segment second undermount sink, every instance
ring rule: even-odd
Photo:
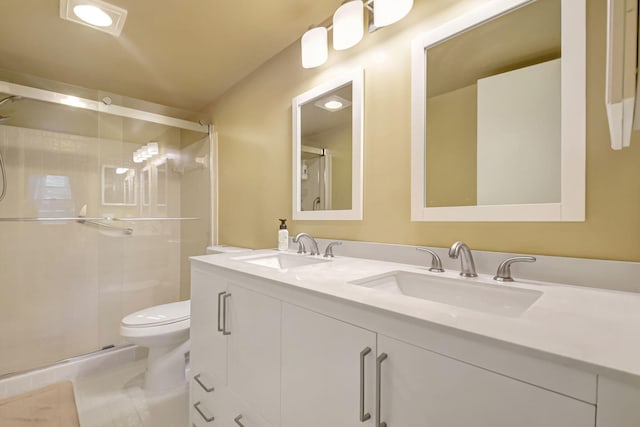
[[[438,277],[438,276],[401,271],[395,271],[386,274],[365,278],[350,283],[357,285],[367,287],[394,294],[398,294],[483,312],[508,316],[517,316],[523,313],[541,297],[543,292],[535,290],[517,288],[499,284],[489,284],[462,278]]]
[[[256,265],[264,266],[276,269],[286,269],[321,263],[328,262],[330,261],[328,259],[318,258],[309,256],[283,253],[275,253],[271,254],[265,254],[249,256],[245,256],[233,258],[234,260],[238,260]]]

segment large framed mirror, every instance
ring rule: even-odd
[[[293,206],[292,219],[297,220],[362,220],[362,206],[363,124],[363,70],[359,68],[350,71],[293,98],[292,102],[293,170]]]
[[[414,39],[412,49],[412,221],[585,221],[585,92],[586,0],[493,0],[442,26]]]
[[[102,165],[102,172],[101,186],[102,190],[102,205],[123,206],[137,206],[137,190],[136,169],[129,167],[122,167],[107,165]]]

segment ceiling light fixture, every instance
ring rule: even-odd
[[[336,50],[344,50],[354,46],[362,40],[364,34],[363,25],[364,6],[361,0],[352,0],[345,3],[337,9],[333,16],[333,48]]]
[[[304,33],[301,39],[302,68],[314,68],[324,64],[328,60],[327,37],[327,31],[333,29],[333,46],[335,50],[344,50],[356,45],[364,36],[363,24],[364,9],[368,10],[369,22],[369,32],[396,22],[406,16],[412,8],[414,0],[347,0],[336,10],[333,16],[333,23],[328,27],[321,26],[313,28]]]
[[[74,6],[73,11],[76,16],[85,22],[89,24],[101,27],[107,27],[112,25],[113,21],[111,17],[106,13],[99,8],[93,5],[84,4],[81,4]]]
[[[126,19],[127,11],[119,7],[112,5],[101,0],[60,0],[60,18],[84,25],[116,36],[120,35]]]
[[[333,112],[341,110],[350,106],[351,102],[337,95],[330,95],[330,96],[322,98],[314,102],[315,106],[328,111]]]

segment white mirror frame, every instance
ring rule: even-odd
[[[364,69],[356,68],[326,82],[293,98],[292,103],[292,134],[293,138],[292,165],[292,220],[362,220],[363,216],[363,156],[364,94]],[[308,102],[349,83],[352,83],[352,204],[350,210],[332,210],[302,211],[301,206],[301,164],[300,160],[302,146],[301,135],[301,106]]]
[[[425,155],[426,133],[426,49],[503,14],[533,2],[529,0],[493,0],[413,40],[412,49],[412,142],[411,221],[481,221],[502,221],[506,222],[529,221],[585,221],[586,113],[586,0],[561,0],[561,48],[562,52],[561,87],[561,203],[440,207],[426,207],[425,189],[426,175]]]

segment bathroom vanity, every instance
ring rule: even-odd
[[[540,282],[497,283],[488,275],[461,279],[456,271],[433,273],[413,265],[346,257],[328,258],[267,250],[241,254],[192,257],[190,426],[324,427],[328,426],[449,427],[485,426],[490,427],[638,427],[640,421],[640,345],[636,336],[640,326],[640,295]]]

